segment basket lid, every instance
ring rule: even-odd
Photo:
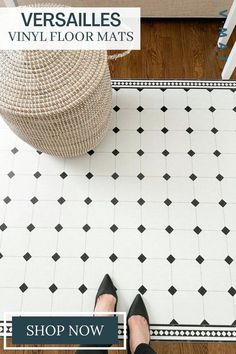
[[[66,109],[72,108],[82,102],[97,88],[103,77],[107,66],[107,52],[86,50],[74,51],[70,50],[50,51],[0,51],[0,113],[9,112],[19,115],[41,115],[57,113]]]

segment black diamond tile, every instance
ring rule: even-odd
[[[190,135],[193,131],[194,130],[190,127],[186,129],[186,133],[187,131]]]
[[[60,259],[60,255],[57,253],[55,253],[52,257],[52,259],[56,262]]]
[[[66,173],[67,172],[62,172],[60,175],[61,178],[64,179],[68,176]]]
[[[209,111],[213,112],[212,113],[216,110],[212,105],[209,109]]]
[[[142,253],[138,258],[138,259],[142,264],[146,259],[146,258]]]
[[[4,223],[0,225],[0,229],[1,231],[5,231],[7,228],[6,224]]]
[[[140,105],[137,109],[140,113],[145,109],[141,106]]]
[[[8,174],[9,179],[10,178],[13,178],[15,175],[16,174],[12,171],[11,170]]]
[[[92,202],[92,199],[88,197],[83,201],[88,205]]]
[[[193,157],[195,154],[196,153],[192,150],[189,150],[188,153],[189,156]]]
[[[66,200],[62,197],[61,197],[57,200],[58,202],[58,203],[62,205],[65,201]]]
[[[37,179],[41,177],[41,174],[38,170],[34,175],[35,178]]]
[[[15,147],[10,151],[14,154],[16,154],[19,150]]]
[[[110,258],[110,260],[114,263],[117,259],[118,258],[114,253],[112,254],[111,254],[109,258]]]
[[[24,282],[19,288],[23,294],[28,288],[28,287]]]
[[[86,233],[87,232],[92,228],[87,224],[86,223],[83,227],[83,229]]]
[[[228,255],[225,259],[225,262],[230,265],[233,261],[233,259],[229,256]]]
[[[146,201],[142,198],[140,198],[137,202],[141,207],[145,202]]]
[[[192,110],[191,107],[187,106],[186,108],[185,106],[185,110],[188,112],[190,112]]]
[[[220,206],[225,207],[227,204],[223,199],[219,202],[219,204]]]
[[[87,287],[83,284],[77,289],[83,294],[87,291]]]
[[[4,258],[3,257],[3,254],[1,252],[0,254],[0,259]]]
[[[177,289],[173,286],[171,286],[168,290],[168,292],[172,295],[174,295],[177,291]]]
[[[114,223],[110,228],[112,232],[116,233],[115,232],[119,229],[118,228]]]
[[[224,177],[220,174],[219,173],[216,177],[216,178],[218,181],[222,181]]]
[[[137,290],[143,295],[145,294],[147,290],[145,286],[141,285],[143,286],[139,286],[141,287]]]
[[[35,151],[40,155],[42,154],[42,152],[38,150]]]
[[[161,131],[165,134],[169,131],[168,130],[165,126]]]
[[[174,318],[172,321],[171,319],[170,325],[178,325],[178,323]]]
[[[191,202],[193,206],[197,207],[199,205],[199,201],[196,199],[195,199]]]
[[[32,197],[34,198],[30,198],[32,199],[30,200],[32,204],[36,204],[38,201],[39,200],[35,197]]]
[[[141,149],[137,151],[137,153],[139,156],[143,156],[144,153],[143,150],[142,151]]]
[[[236,292],[235,288],[233,287],[231,287],[228,291],[228,292],[231,296],[235,296]]]
[[[87,152],[89,156],[91,156],[95,153],[94,150],[91,150]]]
[[[172,202],[171,200],[167,198],[164,202],[167,206],[169,206],[173,203]]]
[[[200,264],[202,264],[204,260],[204,259],[200,254],[196,259],[196,261]]]
[[[121,130],[117,127],[115,127],[114,129],[113,127],[113,132],[116,134]]]
[[[236,107],[235,108],[234,106],[233,111],[236,112]]]
[[[90,180],[93,176],[94,175],[90,172],[86,174],[86,177]]]
[[[85,252],[80,258],[85,262],[89,259],[89,257]]]
[[[59,232],[63,229],[63,228],[61,224],[59,224],[55,226],[56,231]]]
[[[57,287],[55,284],[52,284],[49,288],[49,289],[51,292],[52,293],[56,292],[58,288]]]
[[[28,231],[32,232],[35,228],[35,227],[32,223],[27,226]]]
[[[164,105],[161,109],[162,112],[166,112],[167,111],[167,107],[165,106]]]
[[[197,176],[194,174],[192,174],[188,177],[193,181],[197,179]]]
[[[167,258],[168,262],[172,264],[175,260],[175,257],[173,255],[169,255]]]
[[[226,235],[231,231],[225,226],[221,231]]]
[[[112,151],[112,154],[115,156],[117,156],[119,153],[120,152],[116,149]]]
[[[113,173],[111,177],[115,180],[119,178],[119,176],[116,172],[114,173]]]
[[[217,150],[215,150],[213,154],[217,157],[218,157],[222,154]]]
[[[209,323],[204,319],[201,323],[200,325],[203,326],[209,326]]]
[[[145,176],[141,173],[137,175],[137,178],[140,180],[144,179]]]
[[[206,293],[207,291],[202,285],[198,290],[198,291],[203,297]]]
[[[196,226],[193,231],[197,234],[200,234],[202,230],[199,226]]]
[[[144,132],[144,129],[141,127],[140,126],[137,130],[138,133],[141,134]]]
[[[111,201],[112,204],[115,205],[119,202],[117,198],[114,197]]]
[[[4,198],[3,201],[7,204],[11,202],[11,198],[8,196]]]
[[[120,109],[117,105],[112,109],[116,112],[118,112]]]
[[[165,230],[170,234],[175,230],[169,225],[168,225]]]
[[[166,150],[165,150],[161,153],[165,156],[168,156],[169,154],[170,153]]]
[[[163,175],[163,177],[166,181],[170,179],[172,177],[167,173]]]
[[[32,256],[31,256],[29,252],[27,252],[23,257],[27,262],[30,258],[31,259]]]
[[[214,127],[211,129],[211,131],[214,135],[215,134],[219,131]]]
[[[138,230],[141,234],[142,233],[147,229],[142,225],[141,224],[138,228]]]

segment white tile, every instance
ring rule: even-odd
[[[38,168],[40,172],[44,175],[60,175],[64,170],[64,159],[57,157],[51,156],[46,154],[42,154],[41,156],[40,154],[39,164]]]
[[[209,292],[205,294],[204,299],[205,319],[210,323],[213,325],[220,325],[218,324],[223,323],[226,325],[231,325],[235,319],[234,314],[234,309],[232,297],[228,294],[223,292]]]
[[[18,201],[11,201],[7,206],[6,216],[5,221],[6,225],[10,227],[27,227],[31,222],[32,210],[33,208],[32,203],[28,202]]]
[[[142,180],[141,184],[142,198],[146,201],[156,201],[163,202],[166,198],[166,194],[167,190],[166,181],[162,178],[164,177],[146,177]]]
[[[61,191],[59,195],[59,196],[63,195],[63,197],[67,200],[78,200],[82,201],[86,198],[88,197],[88,192],[89,184],[88,179],[84,176],[68,176],[64,181],[63,189]]]
[[[98,202],[94,201],[89,207],[88,209],[87,220],[88,224],[93,228],[94,227],[98,227],[105,228],[109,227],[113,224],[114,218],[114,207],[112,203],[102,202]]]
[[[160,108],[164,105],[163,92],[159,89],[154,89],[150,90],[143,90],[141,94],[141,103],[142,107],[147,108],[152,108],[152,109],[156,108],[156,109]]]
[[[107,134],[103,140],[102,140],[98,146],[96,146],[96,152],[110,152],[114,150],[115,148],[116,141],[115,137],[116,139],[114,132],[113,134],[111,133],[112,134]]]
[[[137,176],[140,172],[140,157],[135,153],[136,154],[132,153],[123,154],[125,153],[120,153],[116,158],[116,173],[121,176]],[[113,174],[114,170],[110,175]]]
[[[0,311],[0,316],[2,320],[5,312],[17,312],[21,311],[21,300],[22,296],[20,291],[17,286],[14,288],[1,288],[1,292]],[[11,318],[9,318],[5,317],[9,320],[11,320]]]
[[[194,207],[190,204],[182,203],[172,203],[169,207],[169,222],[171,226],[175,229],[175,228],[180,229],[193,229],[196,225],[196,218],[195,211]]]
[[[202,110],[196,109],[197,110],[194,109],[189,112],[189,121],[190,127],[194,130],[205,130],[209,131],[210,130],[214,127],[212,114],[209,110],[205,110],[201,109]]]
[[[205,178],[201,177],[203,178],[198,178],[194,181],[195,197],[199,202],[203,202],[218,203],[221,199],[221,192],[220,185],[219,181],[215,178]]]
[[[137,152],[140,148],[140,134],[136,131],[132,130],[127,130],[125,131],[121,131],[117,134],[117,138],[116,149],[120,152]]]
[[[96,289],[97,292],[97,290],[105,274],[112,274],[113,263],[110,259],[94,258],[89,258],[85,263],[84,277],[83,281],[87,288],[92,289]]]
[[[145,152],[162,152],[165,148],[164,134],[162,132],[156,131],[144,131],[141,135],[141,149]]]
[[[206,260],[202,263],[201,267],[202,275],[202,283],[205,288],[210,291],[223,291],[227,292],[231,286],[231,281],[230,276],[229,265],[223,260],[216,261],[212,260]]]
[[[165,113],[165,122],[163,126],[164,126],[169,130],[174,130],[176,131],[183,130],[185,131],[189,126],[188,112],[182,109],[170,109],[172,110],[167,110]]]
[[[109,176],[95,176],[90,180],[89,185],[89,191],[87,191],[87,195],[86,196],[84,195],[85,198],[89,196],[92,200],[97,200],[110,201],[114,196],[114,186],[115,184],[113,179]],[[86,189],[82,188],[78,188],[78,192],[81,193],[86,193]]]
[[[0,163],[1,169],[0,171],[1,175],[6,174],[12,170],[13,170],[14,166],[14,158],[13,154],[9,151],[8,151],[2,150],[4,151],[0,151]]]
[[[67,174],[74,175],[86,175],[89,171],[89,166],[90,160],[87,154],[84,155],[79,157],[69,158],[68,157],[65,161],[65,170]]]
[[[28,289],[23,295],[22,308],[22,312],[50,312],[51,310],[51,300],[52,296],[51,292],[47,289]]]
[[[84,262],[79,258],[61,258],[60,260],[56,262],[55,267],[55,278],[53,281],[58,288],[71,288],[78,289],[83,282],[83,278]]]
[[[168,198],[173,202],[191,202],[194,198],[194,194],[193,181],[187,177],[171,177],[168,181],[167,183],[168,187]]]
[[[178,290],[190,290],[194,291],[198,290],[201,286],[201,267],[196,261],[194,262],[190,260],[175,260],[172,264],[172,269],[173,283],[174,287]]]
[[[111,155],[113,154],[103,153],[97,153],[91,156],[91,167],[90,172],[95,175],[102,175],[104,176],[113,174],[115,170],[115,156]]]
[[[211,101],[210,92],[204,89],[190,89],[187,94],[188,98],[188,105],[193,109],[209,109],[209,108],[211,105]]]
[[[166,148],[170,153],[173,152],[182,152],[187,153],[190,149],[191,148],[190,143],[190,138],[188,133],[184,131],[169,131],[166,135]]]
[[[114,252],[118,257],[137,258],[139,257],[142,252],[142,241],[139,233],[137,230],[123,229],[118,229],[116,233],[114,239]]]
[[[137,201],[141,196],[141,183],[139,179],[136,176],[132,177],[133,176],[128,177],[124,177],[120,176],[116,181],[115,184],[115,197],[120,201]]]
[[[117,307],[117,311],[125,311],[127,314],[132,303],[137,293],[137,290],[135,289],[127,289],[129,290],[124,289],[120,290],[118,287],[117,293],[119,301],[118,302]],[[112,278],[113,280],[114,282],[114,278]],[[117,284],[114,285],[117,286]]]
[[[5,256],[17,256],[22,257],[27,251],[29,239],[29,231],[25,228],[7,228],[2,234],[1,253]]]
[[[95,299],[97,291],[97,287],[96,289],[88,289],[82,296],[82,301],[81,299],[82,305],[82,311],[86,312],[90,312],[94,310],[95,303]]]
[[[82,304],[82,295],[78,289],[58,289],[53,295],[52,311],[57,312],[78,312],[82,310],[81,308]]]
[[[4,150],[5,149],[10,149],[15,147],[16,139],[17,141],[16,135],[12,133],[13,132],[9,129],[4,129],[1,134],[0,149]]]
[[[171,273],[171,265],[169,262],[160,260],[152,259],[147,259],[143,264],[143,285],[149,290],[165,290],[170,288],[172,284]]]
[[[216,109],[230,109],[234,107],[235,106],[234,93],[229,90],[218,90],[216,89],[211,92],[212,104]]]
[[[52,256],[55,252],[57,245],[57,232],[55,229],[47,228],[48,229],[42,228],[35,228],[34,230],[30,235],[29,253],[33,256]]]
[[[137,202],[119,202],[115,207],[115,223],[118,227],[125,228],[136,228],[138,227],[140,223],[141,209],[140,204],[139,206]]]
[[[11,198],[11,199],[20,200],[29,200],[33,197],[35,196],[37,182],[35,178],[34,177],[33,179],[31,175],[15,175],[13,179],[10,180],[10,182],[8,194]],[[7,192],[8,191],[4,192],[7,193]]]
[[[59,232],[58,235],[57,252],[60,256],[65,257],[79,257],[84,253],[85,249],[85,244],[86,234],[84,230],[78,229],[65,229],[65,228]],[[56,245],[54,245],[54,252],[56,249]]]
[[[224,175],[222,176],[225,177],[234,177],[235,179],[236,173],[236,155],[226,154],[222,154],[219,158],[219,162],[220,174]]]
[[[196,153],[210,153],[212,154],[216,149],[216,144],[214,134],[210,133],[212,132],[204,131],[194,131],[191,135],[191,149]]]
[[[83,202],[72,201],[68,201],[61,206],[61,216],[59,222],[60,220],[60,224],[64,227],[81,227],[85,225],[86,221],[87,205]]]
[[[35,152],[29,151],[19,151],[17,154],[17,158],[14,159],[14,165],[13,169],[14,173],[19,174],[34,174],[38,169],[38,164],[39,155],[37,154],[38,156],[36,156]]]
[[[164,121],[164,112],[160,111],[162,110],[150,109],[145,109],[141,114],[141,127],[145,130],[160,130],[165,126]]]
[[[35,226],[42,227],[54,227],[59,223],[60,213],[60,209],[61,207],[58,202],[54,201],[38,201],[34,206],[32,222]]]
[[[166,159],[167,163],[167,168],[166,172],[172,177],[172,176],[176,176],[189,177],[192,173],[191,157],[189,155],[185,154],[171,153],[172,154],[168,155]]]
[[[181,89],[167,89],[164,93],[164,105],[171,109],[177,108],[181,108],[184,109],[187,105],[187,95],[185,91]]]
[[[236,136],[235,132],[231,131],[221,131],[216,134],[216,139],[217,149],[222,153],[236,153]]]
[[[224,110],[216,110],[213,114],[214,122],[214,126],[219,130],[230,130],[235,131],[236,129],[236,125],[235,112],[232,110],[227,110],[227,115]]]
[[[196,207],[198,225],[203,229],[208,230],[220,230],[225,226],[224,224],[224,220],[222,208],[220,205],[216,204],[205,204],[201,203]]]
[[[166,170],[165,159],[165,157],[161,154],[150,153],[146,153],[142,156],[141,161],[141,172],[146,176],[163,176]]]
[[[146,230],[142,238],[142,251],[144,255],[148,258],[162,259],[166,259],[170,254],[170,244],[168,235],[166,231],[164,230]]]
[[[22,258],[4,257],[1,259],[0,266],[0,271],[1,275],[0,280],[0,285],[2,291],[2,288],[13,287],[19,288],[19,287],[24,281],[25,265],[26,261]]]
[[[168,212],[167,208],[168,208],[164,203],[152,202],[146,202],[142,207],[142,221],[143,225],[147,228],[161,228],[159,229],[165,228],[168,224]]]
[[[5,198],[8,193],[8,188],[10,185],[10,180],[8,176],[4,175],[0,175],[0,198],[3,199]]]
[[[145,302],[145,305],[147,309],[149,316],[150,323],[162,324],[165,323],[170,323],[173,319],[174,318],[172,310],[172,297],[168,291],[147,291],[149,292],[145,293],[143,297]]]
[[[33,257],[27,261],[26,273],[25,278],[25,282],[29,288],[30,287],[49,288],[53,281],[54,274],[55,264],[54,260],[50,257],[51,258],[45,257]]]
[[[123,89],[118,91],[117,94],[117,99],[116,103],[119,107],[132,109],[130,108],[132,108],[136,109],[140,104],[139,105],[140,99],[140,94],[138,90],[130,90],[129,88],[125,88]]]
[[[138,291],[139,287],[143,285],[145,286],[145,284],[142,284],[142,267],[140,262],[136,259],[122,259],[122,260],[118,258],[114,263],[114,269],[112,277],[113,280],[114,278],[114,283],[116,283],[120,290],[127,289],[131,289],[136,290],[136,294]],[[127,269],[135,269],[135,272],[127,272]]]
[[[36,197],[40,200],[56,200],[62,196],[62,189],[63,181],[61,177],[59,176],[46,176],[42,175],[37,181]],[[68,183],[67,179],[66,179],[64,183],[66,184]],[[32,193],[31,197],[35,195],[33,194]],[[69,180],[71,178],[69,177],[68,177]]]
[[[203,303],[202,296],[197,292],[192,292],[191,295],[187,292],[183,291],[177,291],[173,298],[174,306],[174,317],[177,322],[183,324],[200,324],[204,320]]]
[[[170,242],[171,248],[171,252],[174,257],[178,259],[186,259],[195,260],[199,254],[198,245],[198,240],[195,233],[191,230],[174,230],[171,235]]]
[[[122,129],[135,130],[135,131],[139,128],[140,124],[140,120],[139,113],[137,110],[125,109],[122,108],[117,114],[117,124],[118,128],[122,130]]]
[[[223,260],[228,256],[227,247],[227,242],[226,237],[228,236],[223,236],[221,231],[204,231],[200,233],[199,238],[199,245],[200,255],[204,258],[209,260],[210,259],[214,259]]]
[[[93,258],[95,257],[99,257],[108,258],[113,252],[113,238],[111,230],[107,229],[95,229],[93,228],[87,233],[86,238],[86,249],[85,249],[88,256]],[[77,256],[80,249],[81,249],[81,254],[83,253],[82,251],[84,246],[83,242],[77,250]],[[117,233],[116,236],[117,238]]]
[[[192,157],[193,165],[193,173],[198,177],[215,177],[219,174],[217,160],[215,156],[214,155],[198,154],[199,155],[195,155]]]
[[[227,202],[236,203],[236,178],[224,178],[221,183],[223,197]]]
[[[227,204],[224,208],[225,218],[225,222],[228,228],[235,229],[236,229],[236,222],[235,218],[236,212],[236,204]]]

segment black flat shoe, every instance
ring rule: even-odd
[[[109,294],[115,297],[116,301],[115,308],[114,307],[114,312],[116,312],[117,305],[118,299],[115,286],[114,285],[109,275],[107,274],[106,274],[103,279],[98,289],[95,300],[95,304],[94,309],[95,309],[97,301],[99,297],[100,296],[104,294]]]
[[[130,334],[128,322],[129,318],[133,316],[139,315],[145,318],[149,327],[149,318],[147,310],[142,298],[143,297],[139,294],[137,294],[133,302],[130,307],[127,317],[127,329],[128,341],[127,348],[128,354],[131,354],[129,343]]]

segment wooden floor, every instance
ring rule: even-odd
[[[127,57],[116,61],[110,64],[112,78],[142,78],[149,79],[153,78],[160,79],[219,79],[224,63],[218,58],[226,55],[230,50],[219,51],[216,46],[219,28],[222,24],[222,20],[195,20],[160,19],[156,20],[143,20],[142,25],[142,51],[134,51]],[[236,344],[200,344],[153,342],[151,344],[158,354],[236,354]],[[62,351],[5,351],[0,349],[0,354],[4,353],[21,354],[33,354],[37,353],[44,354],[53,354],[62,353]],[[230,49],[236,38],[236,33],[234,33],[229,43]],[[124,351],[111,351],[110,354],[124,354]],[[70,354],[74,351],[66,351],[65,354]],[[232,79],[236,79],[236,73],[234,73]],[[0,340],[0,348],[4,347]]]

